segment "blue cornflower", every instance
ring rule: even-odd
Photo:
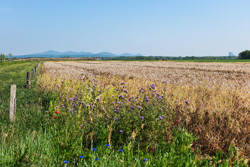
[[[97,161],[100,159],[96,158],[94,159]]]
[[[125,152],[121,149],[118,151],[123,152]]]
[[[146,162],[147,160],[147,158],[145,158],[144,157],[143,162]]]
[[[80,158],[84,158],[84,156],[80,156]]]
[[[110,145],[109,144],[105,144],[105,146],[110,147]]]
[[[92,151],[97,151],[97,148],[92,148]]]
[[[70,161],[64,161],[64,163],[68,163]]]

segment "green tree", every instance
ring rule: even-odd
[[[12,53],[9,53],[8,56],[9,60],[11,60],[12,62],[11,56],[12,58]]]
[[[4,62],[5,62],[5,58],[6,59],[4,54],[1,53],[1,61]]]
[[[250,50],[246,50],[241,52],[240,52],[238,56],[240,60],[241,59],[250,59]]]

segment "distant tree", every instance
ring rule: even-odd
[[[8,54],[9,60],[12,56],[12,53],[10,53]],[[12,59],[11,58],[11,60],[12,60]]]
[[[5,62],[5,58],[6,59],[4,54],[1,53],[1,61],[4,62]]]
[[[250,59],[250,50],[247,50],[240,52],[238,56],[239,59]]]

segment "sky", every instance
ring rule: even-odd
[[[83,51],[96,53],[105,51],[117,54],[128,53],[159,56],[225,56],[232,51],[236,56],[240,52],[246,50],[250,50],[250,0],[0,0],[0,53],[19,55],[43,52],[49,50],[54,50],[62,52],[67,51]]]

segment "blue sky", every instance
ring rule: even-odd
[[[243,50],[250,49],[250,0],[0,0],[0,52],[5,53],[12,53],[16,55],[41,52],[49,50],[64,51],[85,51],[95,53],[105,51],[112,52],[117,54],[126,53],[140,53],[144,55],[187,56],[227,55],[231,51],[236,54]]]

